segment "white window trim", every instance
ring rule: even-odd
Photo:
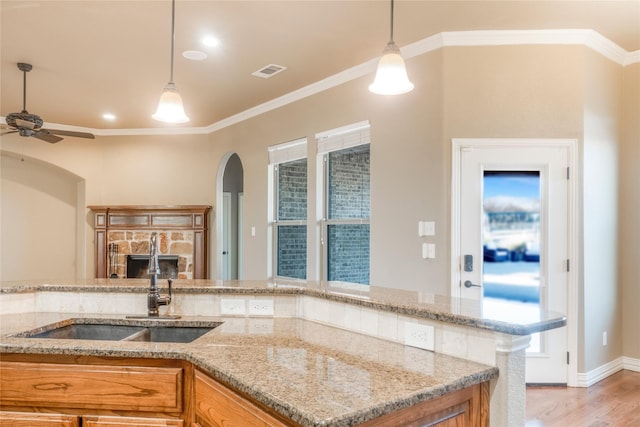
[[[302,138],[292,141],[283,143],[268,147],[269,163],[271,165],[284,163],[305,158],[307,158],[307,138]]]
[[[268,201],[270,208],[268,211],[268,220],[269,226],[268,234],[269,238],[268,244],[270,255],[270,261],[268,264],[268,277],[297,280],[299,279],[283,276],[279,276],[277,267],[278,259],[278,227],[290,225],[307,225],[308,220],[278,220],[278,165],[307,158],[307,138],[299,139],[268,147],[269,161],[268,181],[269,179]],[[308,267],[304,276],[308,276]],[[307,189],[308,187],[308,175],[307,177]],[[308,256],[308,246],[307,248],[307,258]]]
[[[370,220],[358,218],[344,219],[327,219],[328,196],[328,154],[348,148],[364,145],[371,147],[370,128],[370,121],[366,120],[316,134],[317,148],[317,182],[322,184],[317,187],[322,190],[316,192],[316,204],[317,226],[320,232],[319,251],[319,270],[321,274],[320,280],[328,280],[328,252],[327,237],[329,225],[354,224],[370,224]]]

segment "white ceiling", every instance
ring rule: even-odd
[[[22,110],[22,75],[16,66],[16,62],[29,62],[35,67],[27,76],[27,109],[42,116],[45,122],[97,129],[129,129],[173,127],[152,120],[159,96],[169,77],[171,2],[167,0],[128,1],[2,1],[0,5],[1,59],[0,116]],[[178,0],[176,6],[176,46],[174,79],[182,95],[190,123],[177,126],[204,127],[378,57],[389,39],[389,2],[373,0],[357,1],[196,1]],[[593,29],[628,51],[640,50],[640,0],[624,1],[422,1],[398,0],[395,5],[395,40],[400,47],[445,31],[525,29]],[[288,68],[268,80],[250,74],[271,63]],[[181,57],[184,50],[201,50],[209,54],[205,61],[192,61]],[[199,40],[208,33],[221,39],[220,47],[204,47]],[[102,116],[106,111],[118,116],[114,122],[105,121]]]

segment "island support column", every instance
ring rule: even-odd
[[[491,382],[490,426],[524,427],[526,414],[526,383],[525,379],[526,351],[531,339],[530,335],[522,336],[499,333],[497,337],[496,348],[496,365],[499,370],[499,377]]]

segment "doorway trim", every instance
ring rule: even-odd
[[[578,354],[578,285],[577,281],[579,268],[578,239],[578,216],[577,212],[578,200],[577,139],[561,138],[452,138],[451,150],[451,240],[450,267],[451,277],[450,290],[452,298],[460,298],[461,294],[460,284],[461,276],[460,243],[460,205],[461,184],[460,180],[461,164],[461,152],[467,148],[480,149],[486,148],[497,149],[503,148],[548,147],[567,147],[569,156],[568,219],[568,254],[571,265],[571,270],[567,280],[567,341],[567,348],[570,356],[567,371],[567,386],[577,386]]]

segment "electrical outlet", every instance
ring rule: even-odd
[[[245,299],[221,299],[221,315],[246,315]]]
[[[607,346],[608,340],[607,333],[605,330],[602,335],[602,346]]]
[[[435,347],[434,342],[434,328],[433,326],[417,324],[418,323],[405,322],[405,345],[411,346],[433,351]]]
[[[268,316],[273,316],[274,312],[274,305],[273,300],[259,300],[255,299],[249,301],[249,315]]]

